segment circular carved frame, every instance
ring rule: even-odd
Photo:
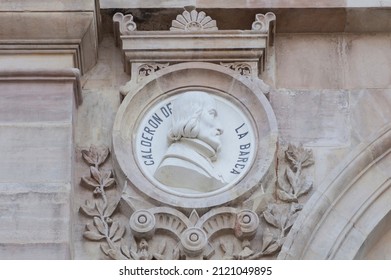
[[[269,179],[270,173],[274,175],[278,133],[275,115],[267,99],[257,84],[249,78],[240,75],[225,67],[209,63],[191,62],[170,66],[152,74],[138,83],[131,83],[127,90],[127,94],[118,111],[113,130],[113,160],[115,173],[119,184],[133,188],[139,193],[143,194],[148,200],[152,199],[158,206],[162,204],[187,209],[205,209],[210,207],[222,205],[248,197],[259,187],[261,182]],[[234,184],[216,191],[199,194],[190,194],[178,192],[172,192],[159,187],[146,177],[138,164],[133,149],[140,117],[158,100],[162,100],[185,89],[198,89],[216,93],[234,103],[251,119],[255,137],[255,147],[252,165],[248,168],[246,173]]]

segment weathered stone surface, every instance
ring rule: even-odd
[[[25,183],[20,182],[16,183],[0,183],[0,207],[1,211],[0,234],[2,243],[16,244],[57,243],[67,243],[69,247],[70,239],[69,224],[71,221],[70,209],[71,193],[71,184],[49,183],[29,183],[34,180],[30,180]]]
[[[343,72],[341,73],[344,78],[344,88],[391,88],[391,70],[389,66],[391,62],[391,55],[390,51],[391,39],[391,35],[387,34],[379,34],[378,36],[368,35],[365,36],[353,35],[344,36],[342,43],[342,60]]]
[[[0,180],[3,181],[15,182],[22,181],[28,182],[33,181],[68,181],[71,175],[72,153],[72,140],[71,142],[72,128],[71,124],[62,126],[38,124],[29,126],[23,125],[19,125],[14,123],[9,125],[0,125],[0,132],[2,136],[0,142],[0,153],[2,154],[3,162],[0,169]]]
[[[335,89],[343,87],[343,76],[341,75],[342,67],[340,60],[339,44],[339,36],[333,35],[328,36],[322,35],[283,35],[276,38],[276,84],[277,88],[305,89]]]
[[[387,222],[380,226],[379,234],[374,234],[371,239],[372,242],[368,244],[364,244],[363,249],[363,254],[358,259],[381,260],[387,260],[391,259],[391,231],[389,227],[390,223]]]
[[[92,11],[95,9],[95,4],[94,0],[92,1],[66,0],[43,0],[21,1],[5,0],[1,2],[0,11],[87,11],[85,10]]]
[[[350,116],[352,132],[352,139],[355,143],[359,143],[375,133],[384,126],[390,123],[391,117],[391,113],[389,109],[391,105],[391,89],[364,89],[362,90],[353,90],[349,92],[350,108]]]
[[[281,137],[295,143],[302,143],[308,146],[318,146],[341,147],[346,146],[350,144],[350,133],[348,129],[350,127],[349,108],[349,94],[345,91],[332,91],[328,90],[316,91],[281,90],[277,90],[271,94],[271,102],[276,114],[278,120]]]
[[[11,82],[7,82],[5,83],[0,83],[1,100],[0,107],[0,120],[1,124],[11,124],[17,122],[29,123],[44,122],[49,122],[53,123],[58,122],[64,122],[71,123],[72,119],[73,95],[73,84],[48,84],[44,82],[34,82],[34,85],[24,82],[15,83]]]
[[[0,115],[0,153],[2,157],[0,168],[0,234],[1,245],[0,254],[0,259],[65,259],[70,258],[72,249],[71,230],[72,219],[71,212],[73,173],[72,169],[73,159],[73,138],[74,110],[81,99],[79,95],[79,72],[74,69],[48,72],[42,71],[1,71],[0,76],[0,101],[1,106]]]
[[[391,37],[387,34],[380,34],[376,37],[371,35],[356,35],[352,34],[340,35],[305,35],[278,35],[276,39],[276,87],[281,88],[310,89],[331,89],[344,88],[348,89],[363,88],[389,88],[391,84],[391,74],[388,65],[391,59],[389,48]]]

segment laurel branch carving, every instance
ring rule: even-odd
[[[118,220],[112,217],[118,205],[119,201],[109,201],[107,193],[107,189],[114,187],[116,185],[115,180],[112,176],[112,171],[101,168],[101,165],[105,162],[109,155],[109,151],[108,148],[98,148],[92,145],[89,150],[83,150],[82,153],[83,158],[90,167],[90,177],[81,177],[81,185],[86,188],[92,191],[94,198],[93,200],[86,200],[85,205],[81,206],[79,211],[91,218],[91,222],[86,224],[86,230],[83,234],[83,237],[91,241],[103,241],[106,243],[101,243],[101,250],[106,253],[111,250],[115,250],[119,245],[118,244],[122,239],[125,232],[125,226]]]
[[[288,164],[285,170],[285,174],[286,180],[279,180],[279,187],[277,191],[278,198],[282,201],[287,202],[298,202],[298,198],[306,194],[312,189],[313,183],[312,181],[307,179],[303,170],[303,169],[308,167],[314,164],[313,155],[311,150],[304,149],[301,145],[297,147],[290,144],[285,152],[286,159],[288,160]]]
[[[278,253],[285,241],[285,239],[303,207],[302,203],[298,203],[299,198],[309,193],[312,188],[313,183],[307,177],[303,169],[308,167],[314,164],[313,154],[311,150],[303,148],[303,145],[295,146],[290,144],[284,153],[286,163],[285,180],[278,180],[277,201],[268,205],[267,209],[262,213],[264,220],[268,226],[264,228],[262,247],[260,251],[248,259],[257,259],[267,255],[272,255]]]

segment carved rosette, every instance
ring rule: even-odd
[[[239,239],[249,238],[251,239],[256,233],[258,229],[259,225],[259,219],[257,215],[257,214],[252,211],[248,210],[242,210],[237,216],[237,220],[238,226],[236,229],[235,233],[236,237],[241,238]]]
[[[205,249],[208,243],[207,237],[205,232],[201,229],[196,227],[192,227],[187,229],[182,233],[181,240],[181,244],[183,249],[185,253],[186,254],[191,257],[195,257],[201,254]]]
[[[130,221],[129,222],[131,231],[134,237],[149,239],[154,235],[156,224],[155,216],[148,211],[144,210],[138,210],[130,217]]]
[[[199,31],[213,31],[218,30],[215,19],[214,20],[204,12],[203,11],[199,12],[195,10],[195,7],[190,7],[181,14],[177,15],[176,19],[172,21],[172,26],[170,27],[170,31],[186,31],[190,32]]]

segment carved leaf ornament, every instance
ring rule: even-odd
[[[88,165],[90,165],[90,177],[82,177],[81,181],[81,185],[93,191],[95,198],[94,200],[86,200],[85,205],[80,206],[80,211],[93,220],[86,224],[86,230],[83,235],[83,237],[91,241],[101,241],[105,240],[106,244],[101,244],[102,251],[109,255],[111,251],[116,251],[118,246],[117,244],[122,238],[125,232],[125,225],[121,224],[118,220],[111,218],[118,205],[118,201],[108,201],[106,189],[115,185],[115,180],[112,176],[112,171],[99,168],[105,162],[109,155],[109,151],[108,148],[98,148],[92,145],[89,150],[83,150],[82,153],[83,158]]]
[[[278,198],[286,202],[297,202],[298,198],[308,193],[312,188],[313,182],[307,179],[303,172],[303,169],[310,166],[314,163],[312,152],[311,150],[304,149],[301,145],[297,146],[289,145],[285,153],[286,158],[289,164],[285,171],[285,175],[286,181],[279,181],[279,188],[277,191]]]

